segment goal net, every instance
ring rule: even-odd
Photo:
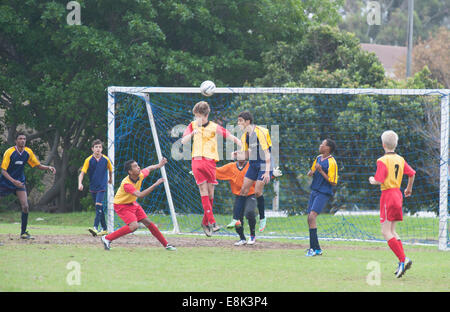
[[[379,206],[380,188],[369,184],[368,179],[376,173],[376,160],[384,154],[381,142],[381,133],[386,130],[393,130],[400,136],[397,151],[417,172],[411,197],[404,198],[403,209],[404,220],[397,225],[397,231],[404,242],[440,245],[438,249],[448,249],[448,182],[449,90],[261,88],[217,88],[214,95],[206,98],[200,94],[199,88],[164,88],[108,87],[108,156],[114,164],[114,182],[108,190],[108,230],[122,226],[121,220],[115,215],[112,202],[115,192],[126,174],[123,168],[124,162],[130,159],[137,161],[141,168],[158,163],[162,156],[169,160],[164,169],[154,171],[144,181],[143,188],[148,187],[161,177],[166,178],[166,182],[139,202],[150,218],[161,230],[176,233],[202,233],[201,223],[203,212],[199,191],[191,174],[190,145],[181,146],[181,136],[186,127],[193,119],[192,108],[198,101],[206,100],[212,109],[208,118],[240,137],[236,115],[245,110],[251,111],[257,124],[268,128],[273,142],[273,155],[275,163],[282,171],[283,175],[265,186],[264,194],[266,206],[267,228],[259,237],[281,237],[302,239],[309,237],[306,213],[311,180],[307,175],[322,139],[331,138],[337,143],[337,150],[334,155],[339,169],[339,180],[332,199],[317,220],[318,234],[321,239],[361,240],[382,241],[379,221]],[[213,211],[217,222],[223,226],[231,222],[234,197],[227,181],[219,181],[215,194]],[[230,154],[237,146],[218,138],[220,159],[218,167],[230,162]],[[218,235],[237,235],[234,231],[223,228]],[[402,193],[408,179],[404,177],[402,187]]]

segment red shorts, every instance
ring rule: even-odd
[[[205,183],[208,183],[217,185],[218,183],[216,179],[216,164],[215,160],[211,159],[203,158],[192,158],[192,171],[197,184],[198,185]]]
[[[147,217],[147,216],[142,207],[136,202],[129,204],[114,204],[114,209],[118,216],[122,219],[124,223],[128,225],[132,222],[137,222]]]
[[[388,221],[402,221],[403,219],[402,208],[403,196],[399,188],[395,188],[382,191],[380,199],[380,224],[387,220]]]

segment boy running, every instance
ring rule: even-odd
[[[96,213],[94,221],[94,227],[87,230],[95,237],[98,235],[104,235],[108,234],[104,211],[103,210],[103,201],[106,191],[107,183],[112,184],[112,165],[108,157],[102,154],[103,145],[101,141],[97,139],[92,142],[91,147],[93,154],[87,158],[85,160],[78,179],[78,188],[81,192],[84,187],[82,183],[85,174],[88,173],[90,182],[89,191],[91,194],[95,205]],[[102,227],[102,231],[99,231],[99,222]],[[109,181],[108,178],[108,171],[109,173]]]
[[[102,236],[102,240],[105,250],[110,250],[110,246],[111,242],[125,235],[133,232],[138,229],[138,222],[143,223],[165,248],[170,251],[176,250],[174,246],[169,245],[167,241],[154,223],[149,220],[142,207],[136,201],[137,198],[143,198],[149,194],[159,185],[165,181],[162,177],[155,183],[143,191],[140,191],[143,181],[149,174],[153,170],[159,169],[167,163],[167,159],[163,158],[159,164],[151,166],[141,170],[137,162],[133,160],[126,161],[124,165],[125,171],[129,174],[122,181],[120,186],[114,198],[114,209],[118,216],[123,220],[126,225],[108,235]]]
[[[195,117],[195,121],[191,122],[183,134],[181,143],[186,144],[193,136],[192,155],[192,171],[200,192],[202,206],[204,210],[204,214],[201,226],[207,236],[211,236],[212,232],[216,232],[221,229],[216,223],[213,213],[214,188],[218,183],[216,180],[216,163],[219,159],[216,135],[220,135],[227,139],[232,140],[239,146],[241,146],[241,141],[230,133],[230,132],[214,122],[208,120],[210,109],[209,104],[204,101],[199,101],[193,108],[193,113]]]
[[[395,229],[397,222],[403,221],[402,209],[403,197],[400,188],[402,180],[404,174],[408,176],[408,183],[404,193],[405,197],[411,196],[416,172],[408,165],[404,158],[395,153],[395,149],[398,143],[398,135],[393,131],[389,130],[384,132],[381,137],[382,143],[385,153],[385,155],[377,160],[377,168],[375,177],[371,176],[369,179],[370,185],[381,185],[380,210],[380,220],[382,233],[390,248],[399,260],[398,267],[395,274],[398,279],[411,267],[412,261],[405,256],[401,240]]]
[[[258,126],[253,123],[253,117],[250,112],[246,111],[238,114],[238,125],[244,132],[241,139],[242,143],[242,150],[248,154],[249,164],[249,169],[245,175],[244,182],[239,195],[236,200],[233,212],[233,219],[231,223],[227,225],[227,228],[237,227],[241,226],[239,218],[245,206],[246,198],[251,187],[255,182],[255,195],[260,218],[260,226],[259,231],[263,232],[266,226],[265,208],[263,192],[265,184],[269,184],[272,174],[272,167],[271,150],[272,142],[268,130]],[[235,157],[238,152],[233,152],[232,156]]]
[[[29,209],[26,187],[26,179],[24,173],[24,168],[27,163],[33,168],[37,168],[41,170],[49,171],[55,174],[56,172],[55,168],[51,166],[47,166],[40,164],[40,163],[31,149],[25,146],[26,144],[26,135],[19,133],[16,137],[16,145],[6,150],[3,156],[1,165],[0,184],[0,197],[15,193],[18,198],[22,209],[21,220],[21,232],[20,237],[23,239],[33,239],[33,237],[28,233],[27,228]]]
[[[326,139],[319,145],[319,151],[320,155],[316,157],[310,170],[307,174],[309,177],[314,176],[310,187],[311,191],[307,209],[310,240],[310,247],[307,251],[306,256],[310,257],[323,254],[318,240],[316,219],[333,195],[332,187],[337,185],[338,177],[338,169],[336,161],[332,155],[336,148],[336,145],[334,141],[330,139]]]

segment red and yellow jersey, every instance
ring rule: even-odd
[[[114,204],[131,204],[137,200],[137,196],[133,195],[133,193],[140,190],[142,185],[143,179],[149,175],[149,170],[143,169],[139,175],[137,181],[133,181],[129,176],[129,175],[123,179],[119,188],[114,198]]]
[[[243,168],[239,168],[237,162],[232,162],[220,167],[216,168],[216,179],[229,181],[232,193],[236,195],[239,195],[242,187],[245,175],[249,167],[248,161]],[[255,191],[253,185],[250,189],[248,195],[253,195]]]
[[[399,155],[395,153],[387,153],[377,160],[377,170],[375,176],[375,180],[381,183],[381,191],[396,188],[400,188],[403,176],[405,174],[410,177],[416,173],[407,163],[404,158]]]
[[[216,162],[219,161],[219,157],[217,143],[217,139],[216,135],[219,134],[225,138],[230,134],[227,130],[217,124],[213,122],[209,121],[204,125],[198,126],[197,122],[194,121],[189,124],[184,133],[183,136],[187,135],[193,132],[195,130],[199,130],[193,137],[192,154],[192,158],[197,157],[204,157],[210,159],[214,159]]]

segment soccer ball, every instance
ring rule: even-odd
[[[207,80],[203,82],[200,87],[201,94],[208,97],[214,94],[215,89],[216,87],[214,83],[215,82],[209,81],[211,80]]]

